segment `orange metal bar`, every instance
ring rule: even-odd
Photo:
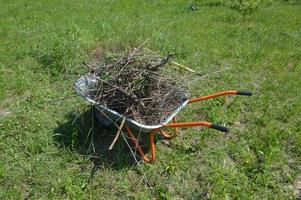
[[[146,156],[138,142],[131,129],[126,125],[125,126],[126,130],[128,134],[135,146],[136,149],[137,147],[138,152],[145,162],[153,162],[155,159],[155,151],[154,136],[154,132],[151,132],[149,137],[150,141],[151,151],[151,159],[150,159]]]
[[[149,135],[150,146],[151,152],[151,158],[150,162],[153,162],[155,159],[155,149],[154,136],[154,132],[151,132]]]
[[[149,162],[150,162],[150,159],[148,158],[147,157],[138,143],[138,142],[132,131],[129,127],[125,125],[125,127],[129,136],[137,149],[140,155],[143,159],[144,161]]]
[[[164,127],[185,127],[200,126],[205,126],[210,128],[212,124],[209,122],[203,121],[200,121],[196,122],[189,122],[173,123],[164,125]]]
[[[237,94],[238,91],[236,90],[226,90],[228,91],[224,91],[216,93],[209,95],[196,98],[193,98],[189,100],[189,103],[191,103],[205,100],[221,96],[228,95],[233,95]]]
[[[177,123],[177,121],[176,117],[173,117],[172,121],[174,122],[172,123]],[[178,131],[179,133],[178,129],[179,128],[175,128],[176,135],[178,135]]]
[[[159,132],[164,138],[168,139],[172,139],[174,136],[168,134],[164,131],[160,129],[159,128]]]

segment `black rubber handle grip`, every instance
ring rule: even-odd
[[[235,94],[240,95],[252,96],[252,92],[250,91],[237,91],[238,92]]]
[[[226,127],[216,124],[212,124],[211,127],[211,128],[224,132],[229,132],[229,129]]]

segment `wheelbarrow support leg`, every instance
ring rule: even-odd
[[[159,130],[160,136],[161,134],[164,138],[169,140],[176,136],[177,135],[170,135],[164,131],[160,129]]]
[[[173,117],[172,121],[174,122],[172,123],[177,123],[177,121],[176,117]],[[178,128],[175,128],[175,132],[177,136],[179,132],[178,129]]]
[[[154,135],[154,131],[149,134],[149,138],[151,151],[151,158],[148,158],[145,154],[138,142],[138,141],[134,135],[132,131],[129,127],[125,125],[126,130],[128,134],[128,135],[132,141],[135,146],[135,149],[137,149],[139,154],[145,162],[153,162],[155,159],[155,150]]]
[[[176,133],[172,135],[168,133],[167,132],[160,129],[158,129],[160,135],[164,137],[164,138],[169,140],[175,137],[179,134],[179,132],[178,128],[173,128],[175,132]],[[173,123],[177,123],[176,117],[173,117],[172,119]]]

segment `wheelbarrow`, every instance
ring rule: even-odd
[[[144,161],[148,162],[152,162],[155,160],[156,156],[155,142],[154,138],[156,133],[158,133],[166,139],[170,139],[177,135],[178,131],[178,128],[187,127],[193,127],[202,126],[218,130],[224,132],[228,132],[228,128],[224,126],[212,123],[205,121],[181,122],[177,122],[176,116],[183,108],[189,104],[214,98],[227,95],[240,95],[251,96],[252,92],[248,91],[232,90],[228,90],[208,95],[190,99],[184,98],[180,105],[162,122],[156,125],[148,125],[140,123],[132,119],[126,117],[120,113],[113,110],[95,101],[92,96],[89,96],[89,91],[93,90],[98,83],[97,76],[93,74],[89,74],[81,77],[77,80],[74,87],[77,94],[86,100],[89,104],[93,105],[96,109],[96,113],[106,117],[116,124],[121,122],[125,117],[124,126],[125,130],[135,146],[138,152]],[[150,157],[146,156],[132,130],[137,130],[144,133],[149,134],[149,139],[151,155]],[[177,134],[171,135],[164,131],[163,128],[173,128]]]

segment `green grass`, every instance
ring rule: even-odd
[[[187,11],[191,1],[176,0],[172,1],[114,1],[101,0],[87,1],[71,1],[45,0],[41,1],[1,0],[0,19],[0,199],[164,199],[294,199],[294,185],[300,172],[301,140],[301,4],[297,1],[282,2],[260,10],[242,20],[240,14],[215,1],[208,1],[201,3],[196,11]],[[228,70],[210,77],[191,86],[191,94],[198,96],[225,89],[249,89],[254,91],[254,97],[236,97],[222,98],[193,105],[180,114],[183,121],[201,119],[223,124],[231,128],[231,132],[226,134],[206,129],[185,129],[169,146],[157,141],[157,159],[155,163],[132,166],[132,160],[122,138],[112,153],[106,151],[104,145],[109,139],[99,133],[104,131],[96,125],[93,139],[99,159],[91,159],[86,150],[90,141],[84,142],[92,122],[89,117],[85,120],[75,119],[78,113],[90,110],[79,97],[48,103],[47,101],[75,93],[72,88],[77,76],[85,72],[80,64],[93,49],[101,48],[116,50],[139,45],[149,37],[148,47],[162,54],[169,52],[177,53],[177,61],[205,74],[228,66]],[[145,183],[145,176],[153,187],[153,192]],[[5,117],[3,111],[10,111]],[[85,116],[91,116],[88,111]]]

